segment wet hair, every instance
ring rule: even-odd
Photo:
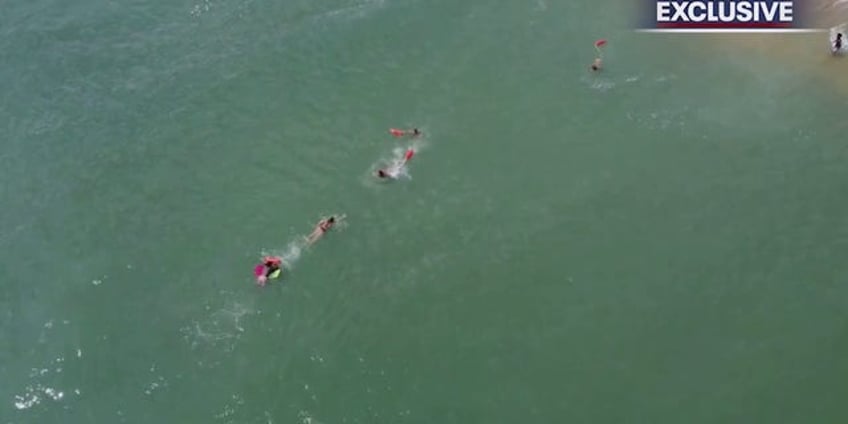
[[[843,34],[841,33],[837,33],[837,39],[838,39],[842,38]]]
[[[592,70],[597,71],[599,69],[597,65],[593,64],[592,63],[591,68]]]
[[[387,173],[383,170],[381,169],[377,171],[377,176],[380,177],[386,177],[387,175]]]
[[[418,128],[414,128],[413,131],[414,134],[420,134],[420,132]]]
[[[331,216],[328,220],[329,223],[334,223],[335,221],[335,217]]]

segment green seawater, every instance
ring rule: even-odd
[[[740,49],[715,49],[700,37],[634,34],[631,5],[613,1],[335,0],[13,1],[3,3],[0,31],[0,423],[300,423],[304,424],[451,423],[847,423],[848,217],[844,98],[821,80]],[[388,135],[389,127],[423,129],[405,177],[390,183],[375,182],[370,173],[414,143]],[[291,266],[265,289],[253,284],[252,268],[263,254],[282,254]],[[344,223],[307,249],[300,244],[321,216],[344,214]],[[598,38],[607,38],[602,74],[588,72]]]

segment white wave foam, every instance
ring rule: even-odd
[[[227,403],[224,407],[223,411],[215,415],[215,419],[222,419],[227,418],[235,414],[238,407],[244,405],[245,401],[239,394],[234,394],[230,397],[234,400],[232,403]]]
[[[609,80],[596,80],[592,82],[591,87],[593,89],[604,92],[608,91],[612,89],[616,86],[616,82]]]
[[[689,107],[682,107],[681,109],[675,110],[663,110],[647,112],[648,111],[635,111],[627,112],[626,116],[628,120],[633,121],[650,129],[659,130],[679,129],[684,127],[689,116]]]
[[[64,392],[51,387],[47,387],[39,384],[27,387],[24,394],[15,396],[14,406],[19,410],[28,409],[39,404],[43,398],[50,399],[54,401],[61,401],[64,397]]]
[[[665,84],[677,78],[677,76],[673,74],[668,74],[666,75],[661,75],[645,78],[641,75],[633,75],[625,76],[623,81],[610,78],[607,76],[599,75],[591,77],[586,77],[585,81],[589,84],[590,88],[603,92],[611,90],[615,88],[620,84],[634,84],[643,85],[652,82],[656,84]]]
[[[168,387],[168,382],[164,377],[160,375],[152,382],[147,385],[144,391],[145,394],[149,396],[159,389]]]
[[[275,251],[270,253],[273,255],[278,256],[282,259],[284,266],[289,268],[293,268],[295,264],[300,258],[302,254],[304,243],[301,239],[299,239],[289,243],[284,251]]]
[[[198,17],[203,14],[207,12],[211,9],[211,2],[208,0],[203,0],[203,1],[193,6],[190,11],[190,15],[194,17]]]
[[[304,410],[300,410],[298,414],[301,424],[322,424],[321,422],[316,420],[309,411]]]
[[[185,326],[179,330],[183,335],[183,339],[194,349],[201,347],[221,348],[223,352],[233,352],[242,334],[245,330],[242,324],[242,318],[255,312],[251,309],[237,302],[228,307],[224,307],[213,312],[203,320],[195,321],[190,325]],[[211,306],[207,305],[205,310],[212,310]]]
[[[332,10],[318,14],[311,19],[314,22],[319,22],[328,19],[361,19],[367,16],[383,6],[385,4],[385,0],[367,0],[362,3],[347,7]]]
[[[65,391],[52,386],[52,383],[48,383],[48,380],[55,380],[55,377],[51,375],[51,371],[56,374],[62,373],[63,369],[60,365],[65,363],[65,358],[61,356],[48,362],[47,365],[41,368],[31,368],[29,375],[31,382],[25,388],[22,393],[14,396],[13,401],[15,408],[21,410],[31,408],[41,403],[45,399],[58,402],[65,398]],[[79,389],[74,389],[74,394],[80,395]],[[81,357],[81,350],[77,349],[79,353],[76,357]],[[65,319],[64,323],[68,323]]]
[[[391,178],[396,179],[404,178],[405,179],[411,179],[412,177],[409,171],[409,164],[413,161],[405,162],[405,156],[407,151],[412,150],[416,156],[426,145],[424,140],[415,140],[406,147],[395,147],[388,158],[381,158],[372,165],[371,176],[378,170],[376,169],[381,169],[387,173]]]
[[[297,236],[294,241],[289,242],[285,249],[276,249],[264,250],[261,252],[261,256],[275,256],[282,259],[284,272],[286,268],[294,268],[295,263],[300,259],[305,243],[303,240],[303,236]]]

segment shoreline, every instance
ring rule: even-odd
[[[697,34],[709,54],[725,54],[737,56],[741,53],[771,61],[789,71],[810,76],[824,84],[829,84],[842,94],[848,94],[848,58],[848,52],[837,56],[831,55],[829,43],[829,28],[848,22],[848,0],[812,0],[811,20],[814,28],[827,28],[821,32],[797,33],[769,33],[761,34],[753,33]]]

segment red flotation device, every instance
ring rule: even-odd
[[[269,256],[265,256],[263,259],[263,263],[270,263],[277,266],[281,265],[281,260],[279,257]]]
[[[396,137],[401,137],[405,135],[407,133],[403,130],[392,128],[390,129],[389,130],[390,134]]]

